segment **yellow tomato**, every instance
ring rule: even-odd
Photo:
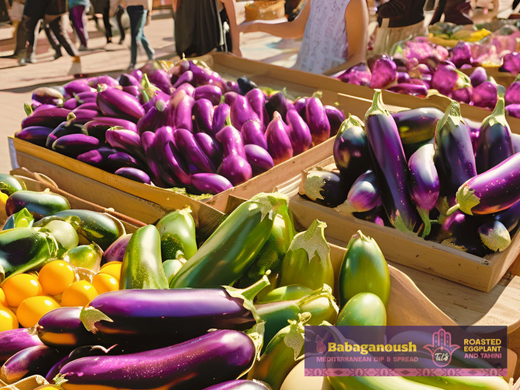
[[[42,287],[37,279],[34,275],[26,274],[18,274],[13,276],[5,281],[2,286],[7,302],[7,306],[16,307],[20,305],[22,301],[27,298],[42,295]]]
[[[50,295],[58,295],[60,294],[75,281],[76,277],[73,267],[67,262],[60,260],[55,260],[45,265],[39,272],[39,280],[42,287],[45,292]]]
[[[98,295],[98,293],[92,284],[82,280],[72,283],[63,293],[61,302],[62,306],[85,306],[93,299]]]
[[[1,287],[0,289],[0,306],[8,306],[6,298],[5,293]]]
[[[6,204],[7,200],[9,197],[8,195],[2,192],[0,192],[0,224],[6,221],[8,217],[8,216],[6,212]]]
[[[110,262],[103,265],[99,272],[100,273],[108,274],[112,276],[118,280],[119,282],[121,273],[122,263],[118,261],[114,261],[116,262]]]
[[[4,307],[0,307],[0,332],[1,332],[18,328],[18,321],[16,315],[8,308]]]
[[[17,312],[17,316],[18,320],[23,327],[31,327],[37,324],[40,318],[45,314],[55,309],[60,307],[60,305],[56,300],[51,297],[45,296],[36,296],[25,299],[19,306]]]
[[[106,293],[104,292],[114,291],[119,289],[119,282],[116,278],[111,275],[103,273],[99,273],[93,277],[92,284],[98,293],[99,294]]]

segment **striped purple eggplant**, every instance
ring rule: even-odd
[[[198,173],[191,176],[192,180],[192,184],[196,189],[202,193],[217,194],[226,190],[233,187],[232,183],[229,180],[222,176],[214,173]]]
[[[125,92],[115,88],[107,88],[99,92],[97,98],[97,103],[100,110],[103,115],[129,120],[136,123],[145,113],[145,112],[138,99],[131,95]]]
[[[69,134],[71,135],[66,135],[59,138],[52,144],[52,149],[58,152],[67,156],[75,158],[79,155],[98,148],[99,144],[99,140],[97,138],[85,135],[86,134]]]
[[[212,124],[212,129],[213,133],[209,135],[215,135],[226,126],[226,121],[230,114],[230,105],[226,103],[222,103],[215,107]]]
[[[237,129],[241,129],[244,124],[245,123],[250,120],[260,121],[260,119],[251,106],[248,99],[244,96],[238,95],[235,100],[231,106],[230,113],[231,124]]]
[[[330,136],[330,124],[328,119],[326,113],[325,109],[320,99],[315,97],[311,97],[306,99],[306,109],[305,118],[308,125],[311,133],[314,146],[319,144],[327,140]]]
[[[12,356],[18,352],[27,348],[36,346],[43,345],[39,338],[35,329],[33,328],[19,328],[0,332],[0,364],[2,364]]]
[[[41,109],[36,111],[31,115],[23,119],[21,124],[22,128],[33,126],[42,126],[54,128],[63,122],[67,120],[67,117],[70,112],[70,110],[63,108],[53,107],[55,108],[51,108]]]
[[[109,167],[111,164],[109,160],[109,156],[118,153],[116,149],[105,146],[101,147],[76,156],[77,160],[84,162],[88,164],[102,169],[109,170]]]
[[[89,136],[93,136],[97,138],[104,143],[105,139],[105,134],[108,129],[112,127],[119,127],[136,132],[137,132],[137,127],[135,123],[122,119],[106,117],[98,117],[93,120],[86,123],[84,127]]]
[[[266,102],[266,97],[263,91],[259,88],[255,88],[248,92],[245,96],[254,112],[256,113],[259,119],[262,124],[269,122],[269,118],[265,117],[265,113],[267,112],[265,108]]]
[[[288,126],[288,133],[291,143],[293,150],[294,156],[298,155],[304,152],[312,147],[312,136],[309,128],[307,124],[303,119],[298,112],[296,108],[287,110],[286,119]]]
[[[15,137],[34,144],[43,147],[45,147],[47,139],[54,129],[42,126],[30,126],[32,127],[27,127],[15,133]]]
[[[38,375],[45,376],[52,366],[62,358],[64,354],[59,352],[55,349],[44,345],[37,345],[21,350],[8,359],[2,366],[0,370],[0,380],[1,380],[8,384],[12,384],[26,377],[33,375]]]
[[[359,176],[350,189],[347,196],[347,200],[336,208],[336,211],[347,215],[353,212],[358,212],[362,213],[370,211],[382,205],[382,201],[380,195],[380,188],[376,173],[369,169],[368,171]]]
[[[189,70],[185,72],[176,80],[176,81],[173,85],[174,88],[178,88],[182,85],[185,84],[189,84],[193,85],[195,83],[194,81],[194,77],[193,73]]]
[[[193,98],[196,100],[202,99],[206,99],[210,101],[214,106],[218,105],[221,101],[222,95],[222,90],[218,86],[210,85],[203,85],[195,88]]]
[[[156,134],[153,148],[155,152],[155,157],[160,165],[162,165],[160,169],[166,172],[168,177],[175,182],[178,181],[185,185],[191,184],[191,178],[189,174],[189,170],[185,162],[182,157],[176,149],[173,140],[173,128],[166,126],[156,129]],[[165,179],[161,174],[160,179]]]
[[[75,123],[78,124],[84,124],[96,118],[99,114],[100,113],[96,110],[84,109],[77,109],[77,108],[72,111],[76,118],[72,121]]]
[[[244,158],[246,157],[243,141],[240,132],[233,126],[225,126],[221,131],[216,134],[216,139],[223,147],[223,155],[227,157],[234,154]]]
[[[273,120],[274,112],[278,112],[284,121],[286,119],[287,107],[287,100],[285,95],[285,91],[280,91],[270,96],[265,104],[266,109],[270,120]]]
[[[229,104],[227,105],[232,106],[236,99],[240,94],[236,92],[228,92],[224,94],[224,103]]]
[[[63,95],[57,89],[49,87],[39,87],[32,92],[32,100],[35,100],[43,104],[48,104],[59,105],[63,103],[64,99]]]
[[[95,90],[88,85],[88,81],[85,79],[77,79],[79,80],[74,80],[68,83],[63,87],[67,95],[72,96],[75,94],[82,92],[89,92]]]
[[[188,165],[195,167],[194,171],[198,173],[214,173],[216,170],[212,162],[199,146],[194,136],[190,131],[179,128],[174,133],[174,142],[177,149],[183,156]]]
[[[175,109],[175,115],[174,124],[177,129],[185,129],[193,133],[192,111],[195,104],[195,100],[189,96],[185,96],[178,104]]]
[[[516,153],[496,166],[486,171],[471,178],[461,185],[456,194],[457,204],[448,211],[448,215],[459,209],[466,214],[472,215],[475,214],[482,215],[495,213],[507,209],[512,206],[520,200],[520,153]]]
[[[202,390],[272,390],[269,386],[261,382],[254,380],[233,380],[225,382],[219,384],[208,387]]]
[[[193,62],[189,60],[189,69],[193,74],[194,79],[197,86],[208,85],[213,85],[219,87],[222,91],[224,88],[224,82],[221,77],[218,73],[207,68],[202,67],[197,65]]]
[[[105,169],[108,171],[113,173],[121,168],[137,168],[142,170],[146,170],[146,165],[142,162],[126,152],[117,151],[114,153],[112,153],[107,156],[105,162]]]
[[[345,179],[339,174],[335,172],[312,170],[306,174],[300,183],[299,194],[304,195],[316,203],[333,208],[345,202],[348,190]]]
[[[77,307],[61,307],[51,311],[42,316],[35,327],[39,338],[43,343],[49,347],[59,349],[73,349],[79,346],[86,345],[92,345],[98,343],[98,338],[92,333],[86,330],[79,318],[82,309],[81,305]]]
[[[262,123],[257,121],[248,121],[244,123],[241,129],[241,134],[245,145],[256,145],[266,150],[268,149],[267,144],[266,137],[264,133],[264,128]]]
[[[341,125],[345,119],[345,117],[342,111],[341,111],[337,108],[333,106],[327,105],[324,106],[326,114],[330,124],[330,135],[331,137],[336,135]]]
[[[128,153],[134,157],[144,162],[146,159],[144,154],[144,150],[141,143],[140,135],[132,131],[118,128],[110,128],[105,132],[106,140],[109,145],[115,148],[118,148]]]
[[[198,127],[199,131],[212,135],[214,134],[213,131],[214,105],[210,100],[203,98],[199,98],[195,103],[193,107],[193,115],[196,123]]]
[[[409,172],[398,130],[394,120],[383,105],[381,91],[376,89],[372,106],[367,112],[365,118],[366,132],[374,170],[381,186],[381,196],[386,213],[391,224],[399,230],[405,232],[411,232],[416,234],[422,230],[423,224],[410,196],[407,183]]]
[[[222,157],[222,152],[218,143],[209,135],[205,133],[198,133],[194,135],[197,143],[206,156],[210,159],[214,166],[219,166],[222,161],[223,155]]]
[[[476,149],[475,148],[477,172],[482,173],[492,168],[514,154],[510,127],[505,116],[505,106],[504,99],[500,97],[492,114],[484,119],[481,126]]]
[[[485,246],[494,252],[502,252],[508,248],[511,243],[511,237],[507,228],[500,222],[496,220],[492,220],[485,223],[478,228],[478,233],[481,240],[484,245]]]
[[[122,177],[141,183],[146,184],[151,184],[151,180],[147,173],[140,169],[131,167],[124,167],[115,171],[115,174]]]
[[[104,252],[102,257],[101,266],[106,263],[115,261],[122,262],[123,260],[125,250],[132,235],[130,234],[125,234],[112,243]]]
[[[268,147],[268,152],[272,157],[275,164],[276,165],[292,158],[293,156],[293,150],[290,138],[287,132],[287,127],[283,121],[279,113],[275,112],[272,120],[268,125],[265,133]]]
[[[53,144],[57,139],[67,135],[78,134],[85,134],[85,131],[82,125],[74,123],[75,116],[72,112],[67,116],[67,120],[56,127],[48,136],[44,147],[51,149]]]
[[[158,88],[162,91],[167,94],[171,94],[172,92],[172,87],[171,80],[169,75],[165,70],[161,69],[158,69],[150,75],[149,79],[151,83],[152,83]]]
[[[163,126],[168,124],[162,124],[168,120],[169,116],[168,108],[169,104],[163,101],[158,99],[154,105],[150,108],[143,117],[139,119],[136,126],[138,134],[142,134],[143,132],[148,131],[154,132],[156,128]]]
[[[250,145],[245,145],[245,149],[247,160],[251,166],[254,176],[258,175],[269,170],[274,167],[274,162],[271,156],[266,149],[254,144],[248,144]]]
[[[225,157],[222,162],[217,171],[218,174],[223,176],[227,178],[235,187],[245,182],[253,177],[253,173],[252,168],[248,161],[243,157],[237,154],[230,154]]]
[[[102,76],[93,77],[86,79],[88,80],[88,84],[90,87],[97,88],[98,86],[99,85],[104,84],[108,86],[109,87],[115,87],[119,85],[118,81],[112,77],[108,75],[100,75]]]

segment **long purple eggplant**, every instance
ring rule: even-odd
[[[514,154],[510,127],[505,116],[505,106],[504,99],[500,97],[492,114],[483,120],[481,127],[476,150],[476,164],[478,173],[484,172],[492,168]]]
[[[52,132],[54,128],[50,128],[42,126],[30,126],[32,127],[27,127],[16,133],[15,132],[15,137],[26,141],[45,148],[47,138]]]
[[[103,169],[107,170],[110,165],[109,156],[118,153],[116,149],[105,146],[100,147],[100,148],[86,152],[77,156],[77,160],[81,161],[93,166]]]
[[[86,330],[79,318],[82,308],[82,306],[76,307],[62,307],[51,311],[41,317],[36,326],[36,330],[41,341],[47,346],[58,349],[72,349],[82,345],[92,345],[98,343],[98,338],[93,334]]]
[[[195,100],[204,99],[208,100],[215,106],[219,104],[221,100],[222,96],[222,90],[218,86],[210,85],[206,85],[195,88],[193,97]]]
[[[211,161],[200,148],[194,136],[190,131],[182,129],[177,129],[174,133],[174,142],[178,151],[184,156],[185,160],[188,164],[193,166],[201,173],[214,173],[216,170]]]
[[[109,87],[114,87],[119,85],[118,81],[112,77],[108,75],[101,75],[103,76],[92,77],[88,79],[88,85],[94,88],[97,88],[99,84],[104,84],[108,86]]]
[[[79,155],[85,153],[94,149],[98,148],[99,144],[99,140],[97,138],[85,135],[86,134],[69,134],[71,135],[66,135],[59,138],[52,144],[52,149],[58,152],[67,156],[75,158]]]
[[[304,152],[312,147],[312,136],[309,128],[307,124],[300,115],[296,109],[289,109],[286,114],[286,119],[288,126],[288,133],[291,143],[293,150],[293,155],[295,156],[300,154]]]
[[[12,384],[28,376],[37,375],[45,376],[51,367],[63,357],[63,354],[58,352],[56,349],[43,345],[29,347],[16,353],[4,363],[0,371],[0,380],[1,380],[8,384]]]
[[[230,154],[224,158],[222,162],[217,171],[218,174],[223,176],[227,178],[235,187],[243,183],[252,178],[253,174],[252,168],[248,161],[243,157],[237,154]]]
[[[173,128],[165,126],[157,129],[153,147],[155,151],[155,156],[157,160],[162,166],[162,170],[170,173],[167,175],[175,181],[179,180],[182,184],[187,185],[191,184],[191,179],[188,168],[182,157],[176,149],[173,140]],[[161,180],[163,177],[161,174]]]
[[[112,127],[119,127],[136,132],[137,132],[137,127],[135,123],[122,119],[106,117],[98,117],[93,120],[86,123],[84,127],[88,135],[93,136],[99,139],[104,142],[105,138],[105,134],[108,129]]]
[[[191,61],[189,61],[189,69],[193,74],[194,79],[197,86],[208,85],[213,85],[219,87],[222,91],[224,88],[224,82],[221,77],[218,73],[206,68],[197,65]]]
[[[142,161],[146,161],[143,148],[141,143],[141,139],[138,133],[128,130],[115,128],[111,128],[106,131],[106,140],[110,146],[120,149],[129,153],[129,154]]]
[[[245,123],[250,120],[260,121],[260,119],[251,106],[248,99],[244,96],[238,95],[235,100],[231,106],[230,114],[231,124],[237,129],[241,129],[244,124]]]
[[[336,135],[341,125],[345,119],[345,117],[342,111],[341,111],[337,108],[333,106],[327,105],[324,106],[326,113],[326,114],[330,124],[330,135],[331,137]]]
[[[206,156],[210,159],[214,166],[219,166],[222,161],[222,153],[220,147],[216,141],[209,135],[205,133],[198,133],[194,135],[197,143]]]
[[[225,382],[219,384],[208,387],[202,390],[271,390],[271,388],[264,384],[258,381],[254,380],[233,380]]]
[[[133,86],[142,87],[140,81],[137,80],[133,75],[124,73],[118,77],[118,81],[119,85],[123,86]]]
[[[241,129],[241,134],[245,145],[256,145],[266,150],[268,149],[266,138],[264,132],[263,123],[256,121],[248,121],[244,123]]]
[[[482,173],[471,178],[461,185],[457,192],[456,198],[458,203],[448,211],[448,215],[459,209],[466,214],[472,215],[475,214],[482,215],[495,213],[506,209],[512,206],[520,200],[520,153],[516,153],[496,166]]]
[[[140,118],[144,116],[145,112],[138,99],[131,95],[123,91],[113,88],[108,88],[98,93],[97,102],[99,108],[103,115],[124,119],[137,123]]]
[[[267,150],[257,145],[251,144],[249,145],[245,145],[245,149],[247,160],[251,166],[253,171],[253,175],[255,176],[267,171],[274,167],[274,162],[271,156],[267,151]]]
[[[191,176],[192,180],[192,184],[196,189],[202,193],[217,194],[226,190],[233,187],[232,183],[224,177],[215,173],[198,173]]]
[[[100,113],[96,110],[84,109],[74,109],[71,113],[75,115],[75,119],[72,121],[77,124],[84,124],[96,118],[99,114]]]
[[[231,107],[235,101],[237,97],[237,96],[241,95],[237,92],[232,91],[230,92],[226,92],[224,95],[224,103],[225,103]]]
[[[156,71],[151,74],[149,79],[151,83],[152,83],[158,88],[162,91],[167,94],[171,94],[172,92],[172,86],[171,82],[170,77],[166,71],[162,69],[157,69]]]
[[[335,207],[341,204],[346,200],[348,188],[347,189],[345,179],[339,174],[335,172],[312,170],[306,174],[305,178],[302,178],[299,190],[299,195],[304,195],[316,203],[329,207]]]
[[[391,224],[399,230],[405,232],[418,233],[423,229],[423,224],[410,196],[407,183],[409,172],[398,130],[394,120],[383,106],[381,91],[376,89],[372,106],[367,112],[365,117],[366,131],[368,142],[375,171],[381,186],[381,196],[386,213]]]
[[[55,108],[51,108],[43,109],[36,111],[31,115],[27,117],[22,120],[22,128],[33,126],[42,126],[54,128],[63,122],[67,120],[67,117],[70,112],[70,110],[63,108],[53,107]]]
[[[405,144],[413,144],[429,140],[434,137],[437,123],[443,117],[444,113],[436,108],[430,108],[428,107],[402,111],[392,114],[398,128],[402,143]]]
[[[158,127],[165,126],[169,116],[168,107],[169,109],[169,104],[163,101],[158,99],[149,111],[141,118],[139,120],[137,124],[137,132],[141,134],[146,131],[154,132]],[[174,121],[170,121],[170,126]]]
[[[43,104],[47,104],[60,105],[64,100],[63,96],[57,89],[48,87],[39,87],[32,92],[32,100],[35,100]]]
[[[121,168],[137,168],[142,170],[146,170],[146,165],[142,162],[126,152],[116,151],[117,152],[112,154],[108,155],[105,161],[105,168],[110,172],[114,173]]]
[[[205,98],[199,98],[195,103],[193,107],[193,114],[194,118],[199,130],[207,134],[212,135],[214,134],[213,130],[213,126],[214,110],[213,103],[209,100]]]
[[[382,201],[380,195],[380,186],[376,174],[371,170],[369,170],[362,174],[354,183],[348,192],[347,199],[344,203],[334,209],[342,214],[349,214],[353,212],[368,212],[382,205]]]
[[[140,183],[147,184],[151,185],[151,180],[148,174],[142,170],[137,168],[129,167],[124,167],[119,169],[114,172],[117,175]]]
[[[265,113],[266,98],[264,92],[258,88],[255,88],[248,92],[245,96],[249,102],[250,106],[257,115],[259,119],[262,124],[268,123],[269,119],[265,117]]]
[[[189,84],[193,85],[195,82],[194,83],[193,71],[192,73],[189,69],[188,71],[184,72],[176,81],[173,85],[174,88],[177,88],[184,84]]]
[[[50,149],[56,140],[66,135],[79,134],[85,134],[85,131],[82,125],[74,123],[74,119],[76,118],[74,114],[70,113],[67,118],[67,121],[63,122],[59,125],[51,132],[47,138],[45,146]]]
[[[279,113],[275,112],[272,120],[269,124],[266,130],[266,139],[269,153],[273,159],[275,165],[279,164],[293,157],[293,148],[288,134],[287,133],[287,127],[283,121]]]
[[[75,94],[82,92],[89,92],[95,90],[88,85],[88,81],[84,79],[79,79],[70,82],[65,85],[64,86],[65,93],[70,96],[74,96],[72,95]]]
[[[0,332],[0,364],[2,364],[12,356],[18,352],[27,348],[36,346],[43,345],[39,338],[35,329],[33,328],[18,328],[16,329]]]
[[[222,103],[215,107],[213,116],[212,127],[212,137],[216,134],[226,126],[226,121],[230,114],[230,107],[227,103]]]
[[[104,252],[102,257],[101,266],[106,263],[115,261],[122,262],[125,250],[132,235],[130,234],[125,234],[112,243]]]
[[[163,187],[173,186],[177,185],[177,181],[174,175],[170,176],[170,174],[160,160],[157,152],[156,151],[155,138],[156,136],[154,132],[146,131],[141,136],[142,144],[145,151],[146,161],[152,176],[152,180],[155,185]],[[172,129],[170,133],[173,140]]]
[[[193,132],[192,112],[195,104],[195,100],[189,96],[185,96],[178,104],[175,110],[175,117],[174,124],[177,129],[184,129]]]
[[[306,122],[308,125],[311,133],[314,146],[319,144],[327,140],[330,136],[330,124],[324,107],[320,99],[315,97],[311,97],[306,99]]]
[[[246,156],[243,141],[240,132],[233,126],[225,126],[220,132],[216,134],[217,141],[221,143],[223,147],[223,153],[226,157],[230,155],[237,155],[243,158],[247,157]]]

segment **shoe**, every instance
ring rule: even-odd
[[[21,66],[23,66],[27,65],[25,58],[21,58],[18,60],[18,64]]]
[[[131,71],[135,69],[135,64],[130,64],[127,70]]]
[[[54,60],[56,60],[61,57],[63,56],[61,52],[56,52],[54,56]]]
[[[123,45],[124,41],[124,39],[120,39],[119,41],[119,45]]]
[[[86,47],[88,46],[85,46],[82,44],[81,44],[78,50],[81,51],[88,51],[90,50]]]
[[[107,44],[113,43],[112,42],[112,38],[107,38]]]

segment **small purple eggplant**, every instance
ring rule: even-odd
[[[104,117],[97,117],[91,121],[86,123],[84,127],[88,135],[93,136],[97,138],[104,143],[105,139],[105,134],[108,129],[114,127],[118,127],[133,131],[137,133],[137,127],[135,123],[123,119]]]
[[[79,155],[87,152],[91,150],[96,149],[99,145],[99,141],[97,138],[85,135],[86,134],[69,134],[71,135],[66,135],[59,138],[52,144],[52,149],[58,152],[67,156],[75,158]]]
[[[237,82],[233,81],[226,81],[225,85],[224,86],[223,92],[239,92],[239,87]]]
[[[209,135],[215,135],[226,126],[226,121],[230,114],[230,105],[226,103],[222,103],[215,107],[212,124],[212,129],[213,133]]]
[[[304,152],[312,147],[312,136],[309,128],[307,124],[303,119],[296,109],[290,109],[287,111],[286,118],[288,126],[288,133],[291,143],[293,150],[294,156],[298,155]]]
[[[33,328],[18,328],[16,329],[0,332],[0,364],[2,364],[12,356],[18,352],[30,347],[41,345],[43,345],[39,338],[35,329]]]
[[[517,76],[514,81],[507,89],[505,95],[505,101],[506,105],[519,104],[520,104],[520,76]]]
[[[213,128],[214,108],[213,104],[210,100],[203,98],[199,98],[195,103],[193,107],[193,114],[194,118],[199,130],[209,135],[213,135]]]
[[[192,184],[196,189],[202,193],[218,194],[228,189],[233,187],[232,183],[225,177],[215,173],[198,173],[192,175]]]
[[[88,81],[88,85],[93,88],[97,88],[98,86],[99,85],[104,84],[108,86],[109,87],[115,87],[119,85],[118,81],[110,76],[108,75],[101,75],[103,76],[94,77],[87,79]]]
[[[250,120],[255,120],[260,122],[260,119],[251,106],[247,98],[243,96],[238,95],[235,100],[231,106],[230,114],[231,124],[237,129],[241,129],[244,123]]]
[[[34,144],[45,148],[47,138],[52,132],[54,128],[50,128],[42,126],[30,126],[32,127],[27,127],[16,133],[15,132],[15,137]]]
[[[512,135],[511,133],[513,149],[514,153],[516,153],[520,152],[520,134],[512,133]]]
[[[385,55],[375,61],[374,67],[372,71],[372,75],[370,85],[371,88],[386,88],[397,81],[398,74],[397,73],[397,67],[395,63],[392,59]]]
[[[508,115],[515,118],[520,118],[520,104],[512,104],[505,107],[507,115]]]
[[[84,103],[78,106],[75,110],[83,110],[81,109],[88,110],[92,110],[100,112],[99,111],[97,105],[95,102],[87,102],[89,103]]]
[[[127,93],[131,95],[137,99],[139,99],[141,95],[142,88],[140,88],[136,86],[124,86],[123,88],[122,86],[122,91]]]
[[[212,85],[206,85],[195,88],[193,97],[196,101],[200,99],[206,99],[210,101],[214,106],[218,105],[221,101],[222,95],[222,91],[219,87]]]
[[[123,91],[113,88],[106,88],[105,90],[101,90],[98,94],[97,101],[98,106],[103,115],[115,117],[129,120],[136,123],[145,113],[145,112],[138,99],[131,95]]]
[[[269,118],[269,120],[273,120],[274,112],[278,112],[284,121],[286,120],[287,106],[287,100],[285,94],[285,90],[284,90],[271,95],[265,105]]]
[[[458,211],[446,218],[443,218],[441,231],[435,241],[439,241],[444,245],[469,253],[482,257],[490,252],[483,244],[479,236],[475,225],[476,221],[471,217],[459,211]]]
[[[106,139],[109,145],[115,148],[118,148],[143,161],[147,161],[144,155],[144,152],[139,134],[129,130],[114,127],[107,130],[106,133]]]
[[[67,109],[72,110],[74,109],[80,104],[77,99],[73,98],[71,98],[69,99],[63,103],[62,107]]]
[[[117,153],[116,149],[110,147],[102,146],[100,148],[86,152],[77,156],[77,160],[88,164],[105,170],[109,170],[110,163],[109,160],[109,156]]]
[[[451,52],[451,59],[454,65],[458,68],[465,64],[470,64],[471,66],[472,61],[471,48],[469,42],[459,41],[456,45]]]
[[[74,123],[75,118],[76,118],[74,114],[70,113],[67,118],[67,121],[63,122],[52,131],[48,136],[46,142],[45,147],[51,149],[55,141],[60,138],[66,135],[79,134],[85,134],[85,131],[82,125]]]
[[[299,190],[299,194],[303,196],[304,195],[316,203],[333,208],[338,206],[344,202],[347,198],[348,189],[346,185],[347,184],[341,175],[335,172],[316,170],[312,170],[302,179]]]
[[[222,161],[222,153],[218,144],[211,136],[205,133],[195,133],[195,138],[199,146],[206,156],[210,159],[214,166],[219,166]]]
[[[41,109],[36,111],[31,115],[27,117],[22,120],[22,128],[33,126],[42,126],[54,128],[58,126],[61,123],[67,120],[70,110],[63,108],[53,107],[55,108],[51,108]]]
[[[193,72],[192,72],[188,70],[181,75],[174,84],[173,87],[176,88],[177,88],[184,84],[190,84],[193,86],[195,82],[194,81]]]
[[[216,134],[216,140],[222,144],[223,148],[223,155],[227,157],[227,156],[232,155],[238,155],[245,159],[246,157],[244,146],[241,134],[235,127],[231,126],[225,126],[220,132]]]
[[[306,117],[305,116],[306,109],[306,105],[307,99],[305,98],[300,98],[294,102],[294,107],[302,118]]]
[[[350,189],[345,202],[334,209],[342,214],[348,215],[354,212],[364,213],[372,210],[382,205],[382,201],[380,195],[379,183],[376,174],[371,170],[368,171],[359,176]]]
[[[336,135],[341,125],[344,121],[345,117],[342,111],[341,111],[337,108],[333,106],[327,105],[324,106],[326,113],[326,114],[330,124],[330,135],[331,137]]]
[[[478,67],[473,70],[473,71],[470,77],[471,84],[474,88],[487,81],[487,74],[486,70],[482,67]]]
[[[181,129],[177,129],[173,135],[176,148],[184,157],[189,166],[194,166],[197,173],[214,173],[216,170],[211,161],[199,146],[193,134],[187,130]]]
[[[267,171],[274,167],[274,162],[271,156],[266,149],[254,144],[248,144],[250,145],[245,145],[245,149],[247,160],[251,166],[253,171],[253,175],[255,176]]]
[[[185,129],[193,133],[192,111],[195,104],[195,100],[189,96],[185,96],[178,104],[175,109],[175,115],[174,124],[176,128],[180,128]]]
[[[123,86],[131,86],[142,87],[140,81],[136,79],[133,75],[124,73],[118,77],[118,81],[119,85]]]
[[[85,124],[90,121],[94,120],[99,114],[100,113],[96,110],[85,109],[81,109],[76,108],[71,113],[75,115],[75,119],[72,121],[76,124]]]
[[[224,88],[224,82],[221,77],[218,73],[206,68],[197,65],[191,61],[189,61],[189,69],[193,74],[194,79],[197,86],[208,85],[213,85],[219,87],[222,91]]]
[[[506,54],[503,59],[503,64],[499,70],[503,72],[503,71],[508,72],[516,76],[520,73],[520,54],[517,52],[513,52]]]
[[[101,262],[101,266],[107,263],[115,261],[122,262],[123,260],[125,250],[132,235],[130,234],[125,234],[112,243],[104,252]]]
[[[237,154],[230,154],[224,158],[222,162],[217,171],[218,174],[223,176],[227,178],[235,187],[245,182],[253,177],[253,172],[251,166],[246,159]]]
[[[156,128],[166,125],[164,122],[168,121],[170,114],[168,111],[168,104],[162,100],[158,99],[154,105],[137,123],[137,132],[141,134],[146,131],[154,132]]]
[[[409,83],[404,83],[402,84],[398,84],[387,88],[388,91],[413,96],[422,97],[422,98],[426,97],[428,92],[426,86]]]
[[[439,92],[444,95],[450,96],[460,76],[455,67],[451,65],[440,65],[436,70],[433,76],[431,83],[431,87]]]
[[[452,99],[453,99],[461,103],[463,103],[470,104],[472,100],[473,90],[473,89],[470,84],[467,86],[462,88],[456,89],[452,92]]]
[[[121,168],[137,168],[142,170],[146,170],[145,166],[142,162],[131,155],[125,152],[117,151],[117,152],[109,155],[106,160],[105,167],[106,170],[113,173]]]
[[[267,143],[262,123],[257,121],[246,121],[242,127],[241,132],[242,137],[245,145],[257,145],[263,149],[267,150]]]
[[[397,80],[398,84],[405,84],[410,82],[410,75],[406,72],[398,72],[398,78]]]
[[[162,91],[167,94],[171,94],[172,92],[172,86],[171,82],[170,77],[166,71],[162,69],[157,69],[156,71],[151,74],[149,79],[151,83],[152,83],[158,88]]]
[[[340,80],[347,83],[365,86],[370,86],[372,75],[370,69],[365,62],[355,65],[336,77]]]
[[[63,87],[67,95],[72,96],[75,94],[82,92],[90,92],[95,90],[88,85],[88,81],[85,79],[77,79],[79,80],[74,80],[68,83]]]
[[[116,170],[115,174],[134,181],[145,184],[151,184],[151,181],[149,176],[144,171],[137,168],[125,167]]]
[[[41,103],[46,104],[60,105],[64,102],[64,97],[57,89],[48,87],[41,87],[34,90],[32,94],[32,99]]]
[[[330,124],[324,107],[320,99],[315,97],[311,97],[306,99],[306,111],[305,118],[310,130],[312,137],[313,143],[313,147],[327,140],[330,136]]]
[[[275,165],[279,164],[293,157],[293,148],[288,134],[286,126],[279,113],[275,112],[273,116],[273,119],[268,126],[266,130],[266,137],[269,153],[272,157]],[[325,115],[325,120],[328,122]]]
[[[257,115],[259,119],[262,124],[266,123],[270,119],[265,117],[266,101],[266,97],[263,91],[258,88],[255,88],[248,92],[245,96],[249,102],[250,106]]]
[[[228,92],[224,94],[224,103],[225,103],[231,107],[239,95],[239,93],[235,92]]]
[[[474,106],[492,109],[496,106],[497,100],[497,94],[498,92],[496,84],[492,84],[494,83],[487,81],[474,88],[472,98]]]

